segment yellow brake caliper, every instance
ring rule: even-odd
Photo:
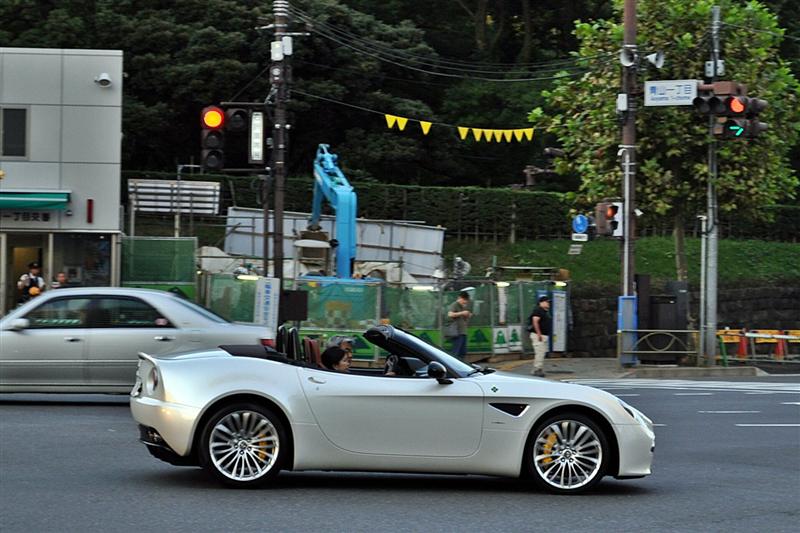
[[[542,464],[547,464],[553,461],[553,457],[550,457],[552,449],[555,444],[557,440],[557,435],[554,433],[552,433],[548,436],[543,448],[544,453],[549,456],[542,459]]]

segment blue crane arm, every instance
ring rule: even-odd
[[[338,155],[330,152],[328,144],[319,144],[314,164],[314,188],[312,210],[310,221],[310,227],[319,227],[323,200],[327,200],[333,208],[336,216],[335,225],[335,236],[339,243],[336,253],[336,276],[342,278],[350,278],[352,273],[352,263],[356,255],[356,233],[357,195],[337,164]]]

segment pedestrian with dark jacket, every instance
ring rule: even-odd
[[[549,347],[549,339],[552,329],[552,318],[550,312],[550,301],[548,296],[541,296],[538,300],[538,304],[529,317],[529,323],[528,328],[530,332],[530,338],[534,351],[534,359],[531,374],[535,376],[544,377],[545,373],[543,369],[544,360]]]

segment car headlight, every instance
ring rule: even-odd
[[[621,400],[618,400],[620,404],[631,417],[640,424],[646,427],[652,431],[653,427],[652,421],[645,415],[635,408]]]

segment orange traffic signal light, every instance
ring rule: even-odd
[[[214,129],[219,129],[223,126],[225,114],[223,110],[215,106],[209,106],[204,108],[201,114],[201,120],[203,128]]]

